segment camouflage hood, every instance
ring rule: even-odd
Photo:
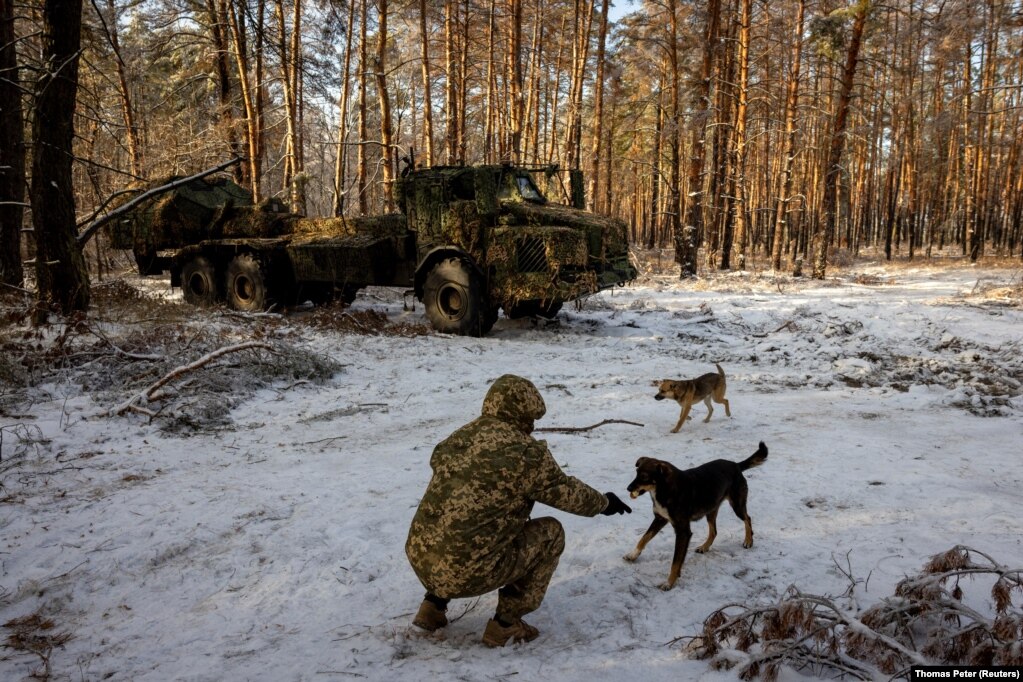
[[[546,412],[545,402],[533,383],[516,375],[507,374],[498,378],[490,388],[483,402],[482,416],[493,417],[513,424],[523,429],[528,433],[532,433],[534,421],[540,419]]]

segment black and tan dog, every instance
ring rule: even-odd
[[[760,441],[758,450],[742,462],[718,459],[687,470],[681,470],[667,462],[645,457],[636,462],[636,478],[626,487],[634,500],[645,492],[652,494],[654,520],[639,541],[635,549],[623,558],[628,561],[635,561],[652,538],[670,521],[675,531],[675,548],[668,580],[660,588],[667,591],[673,588],[679,576],[692,535],[690,523],[706,516],[709,528],[708,539],[694,551],[701,554],[709,550],[716,536],[716,519],[720,505],[727,498],[735,513],[745,524],[744,548],[751,548],[753,540],[751,519],[747,512],[748,485],[742,472],[762,464],[768,457],[768,448]]]
[[[712,401],[724,405],[727,416],[731,417],[729,401],[725,398],[726,382],[724,371],[719,364],[715,363],[718,372],[704,374],[694,379],[682,380],[666,380],[654,381],[653,385],[660,387],[658,393],[654,396],[656,400],[670,399],[676,401],[681,406],[681,414],[677,423],[671,432],[676,434],[687,419],[692,405],[702,400],[708,408],[708,414],[703,421],[708,423],[713,412]]]

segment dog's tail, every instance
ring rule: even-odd
[[[738,464],[740,471],[745,471],[749,469],[760,465],[764,463],[768,456],[768,449],[764,442],[760,442],[758,450],[748,458]]]

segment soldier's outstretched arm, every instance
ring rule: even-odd
[[[526,490],[531,499],[563,511],[583,516],[594,516],[604,511],[608,504],[608,499],[605,495],[574,477],[567,475],[557,464],[544,441],[538,441],[527,449],[527,456],[531,460],[526,468],[527,473]]]

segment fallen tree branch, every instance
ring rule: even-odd
[[[242,160],[238,157],[214,167],[188,177],[179,179],[144,192],[137,197],[89,223],[76,238],[78,245],[82,248],[101,227],[115,218],[126,213],[139,204],[155,196],[190,182],[223,170],[240,162]]]
[[[556,427],[536,428],[533,432],[564,433],[576,433],[589,431],[608,424],[627,424],[642,427],[645,425],[643,424],[626,420],[614,419],[605,419],[598,423],[584,427]]]
[[[259,349],[274,351],[272,346],[263,342],[249,341],[215,350],[188,364],[177,367],[148,387],[119,405],[104,413],[105,416],[114,415],[120,415],[129,410],[147,414],[152,412],[135,404],[140,401],[149,402],[162,399],[167,395],[159,390],[174,379],[204,366],[225,355],[246,350]]]
[[[960,545],[932,557],[920,574],[902,579],[896,586],[895,594],[862,611],[851,599],[852,608],[841,608],[834,597],[809,594],[791,586],[777,603],[750,607],[734,604],[724,605],[705,619],[701,635],[680,638],[694,657],[709,659],[713,668],[735,668],[740,679],[776,679],[781,664],[818,674],[824,670],[861,679],[877,679],[883,676],[902,677],[913,666],[948,665],[1021,665],[1023,656],[1018,644],[1018,629],[1023,617],[1017,596],[1023,592],[1023,570],[1002,564],[974,549]],[[989,612],[964,604],[960,581],[982,576],[993,582]],[[851,580],[848,598],[858,582],[851,578],[851,567],[845,576]]]
[[[770,333],[777,333],[783,330],[788,329],[791,331],[796,331],[795,326],[792,320],[787,321],[772,332]]]

